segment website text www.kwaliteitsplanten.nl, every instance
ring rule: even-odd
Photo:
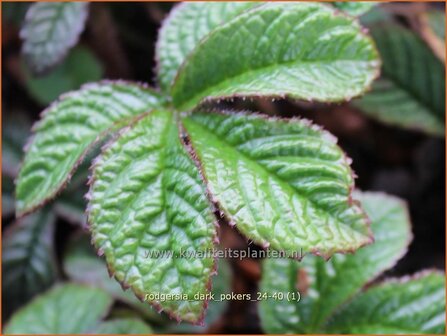
[[[270,249],[253,249],[249,247],[245,249],[234,249],[230,248],[197,250],[189,249],[181,249],[177,251],[171,250],[149,250],[144,253],[144,257],[150,259],[161,259],[166,258],[170,259],[174,258],[196,259],[213,258],[239,259],[241,260],[247,258],[286,258],[301,259],[303,256],[302,248],[295,251],[287,252]]]

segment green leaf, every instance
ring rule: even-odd
[[[9,310],[13,310],[25,303],[36,294],[45,290],[50,287],[57,277],[57,272],[53,248],[54,228],[55,219],[53,214],[47,210],[42,210],[17,221],[11,227],[7,229],[3,237],[2,256],[3,277],[2,282],[2,290]]]
[[[270,333],[313,333],[322,329],[329,316],[335,312],[338,307],[354,295],[366,284],[394,265],[405,253],[411,237],[407,207],[399,199],[379,193],[356,193],[355,195],[360,200],[371,220],[371,226],[376,240],[373,244],[359,250],[353,255],[335,255],[327,262],[312,256],[305,257],[301,264],[293,260],[273,259],[266,259],[263,266],[263,278],[261,284],[261,291],[269,293],[295,291],[301,289],[301,298],[300,302],[276,301],[264,301],[260,303],[260,312],[263,328]]]
[[[445,274],[433,272],[423,272],[415,276],[389,280],[370,288],[355,298],[336,313],[329,324],[329,330],[334,333],[357,334],[445,334]]]
[[[360,16],[364,14],[374,7],[378,3],[374,2],[364,2],[344,1],[342,2],[333,2],[332,5],[336,8],[343,11],[348,14],[352,16]]]
[[[22,52],[28,64],[34,73],[42,73],[50,69],[62,60],[70,48],[76,44],[81,33],[83,31],[88,12],[88,3],[76,2],[42,2],[32,4],[27,11],[26,18],[22,29],[20,35],[23,40]]]
[[[324,101],[338,101],[347,100],[362,93],[371,83],[378,73],[378,56],[371,39],[362,33],[361,28],[352,18],[335,14],[335,10],[326,5],[315,3],[268,3],[248,11],[216,29],[189,55],[178,74],[172,88],[173,104],[181,110],[191,109],[203,100],[239,96],[245,97],[264,96],[282,97],[287,96],[298,99]],[[279,36],[283,37],[277,42]]]
[[[63,264],[64,270],[71,281],[96,287],[101,288],[115,298],[129,305],[145,315],[144,317],[159,323],[165,322],[162,315],[159,314],[146,303],[141,301],[130,291],[124,291],[118,283],[110,277],[104,260],[97,256],[90,242],[90,238],[85,235],[76,235],[69,243],[64,257]]]
[[[106,321],[100,324],[93,330],[92,334],[143,334],[147,335],[148,334],[152,334],[153,332],[149,326],[145,323],[139,319],[135,318],[121,318],[123,319],[118,319]]]
[[[64,284],[56,287],[37,298],[14,315],[4,330],[5,334],[68,334],[83,333],[97,324],[98,320],[106,314],[112,302],[111,298],[100,289],[71,284]]]
[[[174,115],[170,112],[157,110],[144,117],[131,128],[121,134],[119,138],[104,150],[99,160],[95,162],[91,188],[89,196],[89,221],[95,245],[100,252],[105,254],[109,268],[117,280],[125,286],[130,286],[138,297],[145,298],[146,294],[170,294],[187,295],[190,302],[185,298],[165,300],[147,299],[155,306],[165,311],[174,318],[196,323],[202,322],[206,300],[194,300],[194,293],[206,294],[214,266],[214,259],[210,256],[188,258],[182,255],[182,251],[203,253],[212,249],[214,237],[216,233],[213,213],[205,194],[205,190],[197,169],[180,142]],[[149,253],[169,253],[162,256]]]
[[[219,258],[217,261],[217,267],[218,275],[213,280],[212,289],[211,293],[215,296],[215,300],[210,300],[207,309],[203,326],[196,326],[185,323],[181,323],[168,329],[167,332],[174,334],[181,334],[206,333],[212,326],[216,322],[220,319],[228,307],[230,302],[226,300],[222,301],[219,301],[221,294],[226,294],[231,293],[231,286],[232,274],[230,266],[227,260],[223,258]]]
[[[445,82],[443,65],[423,42],[420,38],[410,31],[397,25],[388,24],[375,27],[371,32],[377,45],[383,60],[382,77],[373,84],[373,90],[360,99],[353,102],[356,107],[366,114],[381,121],[406,128],[421,130],[431,134],[444,135],[445,103]]]
[[[75,169],[92,146],[109,132],[117,129],[130,122],[137,116],[152,109],[160,104],[161,100],[158,94],[149,89],[135,84],[120,82],[101,82],[103,83],[86,85],[81,90],[63,95],[60,100],[46,109],[41,120],[34,127],[35,134],[30,144],[18,177],[16,191],[16,211],[19,216],[29,212],[40,206],[55,195],[71,177]]]
[[[34,76],[23,63],[23,71],[25,79],[25,84],[28,91],[35,100],[43,105],[47,105],[58,98],[62,94],[69,91],[79,89],[81,85],[90,82],[94,82],[100,80],[103,72],[101,64],[93,54],[87,49],[83,47],[77,47],[73,49],[65,60],[49,73],[43,76]]]
[[[212,197],[230,221],[244,234],[258,244],[289,252],[315,253],[327,257],[338,251],[352,251],[371,242],[371,238],[367,220],[359,205],[351,199],[351,190],[353,186],[352,172],[343,151],[337,146],[334,137],[303,120],[277,120],[264,117],[235,114],[198,113],[184,119],[184,126],[189,136],[194,154],[199,160]]]
[[[156,57],[158,65],[157,70],[158,81],[162,89],[166,90],[170,88],[177,72],[187,56],[199,43],[202,39],[220,25],[232,19],[242,12],[259,4],[256,2],[221,2],[202,3],[186,2],[180,4],[173,9],[164,23],[160,31],[156,49]]]

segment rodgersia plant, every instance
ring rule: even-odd
[[[105,257],[110,273],[125,287],[129,287],[142,300],[147,293],[184,294],[191,298],[197,293],[206,294],[210,289],[212,276],[215,272],[215,258],[150,258],[149,251],[196,252],[212,249],[217,240],[215,208],[246,237],[262,246],[289,252],[299,250],[329,259],[334,253],[352,252],[373,242],[368,217],[352,193],[355,184],[349,161],[331,134],[303,119],[280,119],[239,112],[218,110],[218,101],[238,97],[287,98],[312,102],[343,102],[365,93],[379,73],[380,61],[373,41],[356,20],[325,4],[313,3],[218,3],[188,3],[177,6],[162,26],[156,48],[158,90],[142,84],[120,81],[106,81],[84,86],[81,90],[66,94],[45,110],[37,124],[17,180],[16,195],[16,213],[22,216],[38,208],[61,191],[89,150],[104,139],[112,137],[92,164],[87,213],[92,240],[99,254]],[[149,302],[178,320],[201,323],[207,304],[205,300]]]

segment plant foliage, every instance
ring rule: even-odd
[[[409,221],[406,207],[399,199],[378,193],[361,193],[359,197],[372,221],[372,228],[376,240],[374,244],[360,250],[353,255],[335,255],[328,263],[314,257],[305,258],[301,264],[291,259],[267,259],[264,263],[261,291],[271,293],[301,292],[300,302],[283,300],[279,301],[267,300],[260,303],[260,314],[263,327],[268,333],[369,333],[373,334],[410,333],[443,333],[445,329],[444,315],[445,311],[445,279],[438,273],[427,273],[410,281],[406,278],[402,280],[388,282],[369,288],[358,294],[365,286],[395,264],[405,253],[411,237]]]
[[[444,135],[445,121],[445,90],[444,65],[431,51],[429,47],[414,33],[407,29],[397,25],[388,23],[373,27],[371,33],[376,43],[383,60],[382,77],[373,84],[373,90],[354,102],[354,105],[368,115],[384,122],[407,128],[420,130],[434,135]]]
[[[88,3],[78,2],[38,2],[30,6],[27,12],[24,25],[20,33],[21,37],[24,41],[22,51],[31,70],[35,73],[40,74],[50,69],[60,62],[65,56],[70,48],[76,44],[81,33],[83,31],[88,12]]]
[[[92,165],[88,210],[89,227],[99,255],[104,255],[110,272],[126,288],[130,287],[141,300],[148,293],[187,295],[187,300],[149,300],[152,305],[176,319],[198,324],[203,323],[206,299],[193,299],[194,294],[208,294],[216,265],[213,256],[198,258],[193,253],[208,252],[216,246],[217,238],[214,210],[218,210],[249,239],[263,245],[287,252],[303,247],[304,251],[328,258],[338,252],[353,252],[373,241],[368,219],[353,190],[353,175],[349,160],[329,133],[305,120],[284,120],[255,115],[217,111],[204,104],[234,97],[289,97],[303,101],[342,102],[365,93],[379,73],[380,60],[373,41],[356,20],[327,5],[319,3],[186,3],[177,7],[163,24],[156,50],[158,63],[157,76],[162,93],[139,84],[120,81],[91,84],[63,96],[47,108],[36,126],[17,180],[16,213],[21,216],[35,210],[62,190],[84,158],[97,143],[109,140]],[[328,263],[325,278],[335,277],[336,281],[322,279],[322,288],[311,288],[313,293],[332,292],[331,285],[341,290],[318,315],[312,308],[324,304],[316,297],[310,296],[303,311],[310,317],[302,327],[310,330],[324,326],[334,309],[360,290],[363,285],[392,265],[405,249],[409,236],[408,227],[400,206],[390,199],[391,209],[383,216],[397,216],[396,226],[383,233],[386,218],[375,218],[376,212],[370,212],[377,243],[362,249],[354,256],[337,255]],[[73,44],[82,29],[86,6],[54,5],[33,5],[23,30],[25,55],[40,58],[35,63],[36,70],[43,70],[58,61]],[[51,299],[66,300],[67,293],[104,302],[102,311],[90,314],[83,323],[58,326],[58,331],[41,321],[33,326],[40,332],[110,331],[114,328],[129,331],[144,328],[128,321],[111,321],[98,327],[99,317],[108,306],[109,296],[98,289],[87,292],[82,286],[57,288],[13,317],[8,330],[27,332],[17,327],[31,309],[51,307]],[[42,53],[37,46],[43,43],[37,29],[59,32],[44,40],[51,55],[41,62]],[[326,267],[321,258],[309,256],[304,259],[305,270]],[[377,260],[360,272],[369,253],[377,253]],[[279,272],[287,272],[297,267],[294,261],[285,261]],[[352,279],[338,271],[340,264],[357,275]],[[440,113],[436,91],[429,106]],[[77,21],[75,28],[59,28],[61,17],[64,25]],[[375,197],[360,196],[368,206]],[[391,237],[396,239],[395,244],[380,244]],[[67,312],[52,311],[55,320]],[[191,257],[176,257],[184,251]],[[384,73],[388,75],[388,65],[384,61]],[[303,319],[292,314],[292,321]]]

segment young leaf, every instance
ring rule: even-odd
[[[30,144],[18,177],[16,191],[16,211],[19,216],[29,212],[40,206],[57,193],[71,176],[90,148],[110,131],[115,130],[130,122],[135,117],[160,105],[160,96],[151,90],[131,83],[113,82],[102,82],[104,83],[86,85],[81,90],[68,94],[63,95],[60,100],[52,105],[43,113],[43,117],[34,127],[35,134]]]
[[[445,334],[445,274],[433,272],[423,272],[416,276],[390,280],[378,285],[371,287],[337,312],[331,320],[328,329],[331,333],[360,334]]]
[[[54,224],[55,219],[53,214],[45,209],[16,221],[5,233],[3,238],[2,255],[2,266],[4,272],[2,282],[2,287],[4,298],[8,304],[8,309],[13,310],[26,302],[36,294],[45,290],[55,281],[57,274],[53,248]]]
[[[88,3],[76,2],[43,2],[32,4],[28,10],[23,28],[19,34],[24,41],[22,48],[22,52],[28,64],[35,74],[43,73],[48,70],[61,61],[71,47],[75,46],[84,27],[88,12]]]
[[[132,334],[142,334],[146,335],[148,334],[152,334],[153,332],[149,326],[141,320],[136,318],[123,318],[119,319],[111,320],[100,323],[93,331],[92,334],[125,334],[123,335]]]
[[[360,99],[353,102],[355,106],[368,115],[381,121],[411,129],[419,129],[428,133],[438,135],[444,135],[445,103],[445,87],[444,68],[442,64],[425,44],[412,32],[397,25],[388,24],[373,28],[371,32],[378,46],[383,62],[382,77],[373,84],[373,90]]]
[[[334,137],[303,120],[294,120],[290,121],[238,114],[197,113],[184,119],[184,126],[190,138],[191,149],[198,158],[211,194],[229,220],[236,225],[238,229],[250,239],[261,245],[296,253],[300,248],[306,253],[310,252],[328,257],[335,252],[344,252],[353,251],[372,241],[367,219],[357,202],[351,199],[351,190],[353,186],[352,172],[344,153],[336,144]]]
[[[43,76],[36,76],[32,75],[25,64],[23,64],[23,72],[25,79],[25,84],[28,91],[35,100],[43,105],[47,105],[58,98],[62,94],[69,91],[79,89],[83,84],[100,80],[103,72],[101,64],[94,54],[84,47],[75,47],[62,62],[49,73]]]
[[[360,16],[366,13],[367,12],[376,5],[376,2],[363,2],[347,1],[344,1],[340,2],[333,2],[333,6],[338,9],[343,11],[348,14],[352,16]]]
[[[371,39],[362,33],[360,26],[351,18],[336,14],[334,9],[322,4],[314,3],[268,3],[249,10],[217,28],[202,41],[188,57],[180,70],[172,87],[173,104],[180,109],[189,110],[205,99],[239,96],[289,96],[297,99],[327,101],[338,101],[347,100],[362,93],[377,75],[379,63],[378,56]],[[278,37],[282,39],[279,44]]]
[[[353,255],[334,255],[328,262],[312,256],[305,257],[300,264],[293,260],[271,259],[265,260],[263,267],[263,278],[261,284],[261,290],[269,293],[295,291],[300,290],[302,296],[300,302],[276,301],[265,301],[260,303],[260,312],[263,328],[270,333],[314,333],[322,328],[329,316],[335,312],[338,307],[354,295],[367,283],[395,264],[405,253],[411,237],[409,220],[406,206],[397,198],[377,193],[356,193],[355,195],[360,200],[371,220],[371,226],[375,239],[375,243],[359,250]]]
[[[164,300],[148,299],[152,304],[175,318],[201,324],[206,303],[203,299],[195,300],[194,294],[208,294],[210,279],[215,264],[211,254],[201,258],[182,255],[182,250],[191,253],[203,253],[212,249],[216,233],[213,214],[205,194],[205,190],[196,167],[181,144],[174,115],[170,111],[158,110],[146,116],[136,123],[134,127],[123,132],[117,140],[104,150],[99,160],[95,163],[90,194],[89,213],[89,221],[95,244],[100,253],[104,253],[111,273],[125,286],[130,286],[136,295],[142,299],[151,293],[187,295],[189,300],[179,299]],[[160,256],[156,253],[167,253]]]
[[[161,88],[165,90],[169,89],[181,65],[187,56],[198,44],[201,39],[210,33],[213,29],[235,17],[242,12],[259,4],[256,2],[226,2],[221,1],[208,3],[198,2],[184,2],[175,7],[171,12],[168,18],[163,24],[156,46],[157,72],[158,81]]]
[[[83,333],[96,325],[99,319],[105,315],[112,303],[111,298],[100,289],[71,284],[65,284],[54,288],[36,299],[15,314],[13,316],[5,328],[5,334],[68,334]]]

